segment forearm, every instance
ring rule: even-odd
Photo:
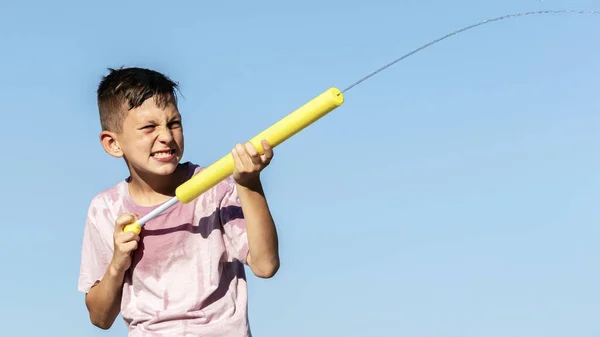
[[[86,296],[86,305],[88,309],[91,322],[96,326],[102,329],[109,329],[114,322],[120,311],[122,288],[124,276],[124,272],[120,272],[109,266],[102,280],[90,289]]]
[[[278,240],[275,224],[269,209],[260,180],[258,180],[250,186],[246,187],[238,185],[237,188],[246,223],[246,228],[249,248],[248,261],[248,265],[256,276],[264,278],[272,277],[278,271],[279,265]]]

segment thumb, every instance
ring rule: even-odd
[[[136,221],[137,217],[133,214],[129,213],[126,213],[122,214],[116,219],[115,224],[116,229],[121,230],[124,225],[130,224]]]

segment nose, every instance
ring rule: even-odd
[[[161,126],[158,131],[158,137],[157,137],[160,142],[167,144],[173,141],[174,137],[173,138],[172,130],[167,126]]]

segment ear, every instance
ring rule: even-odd
[[[114,157],[119,158],[123,157],[123,152],[120,147],[118,141],[116,134],[112,132],[106,131],[102,131],[100,134],[100,138],[101,144],[105,151],[110,155]]]

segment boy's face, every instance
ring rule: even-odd
[[[154,98],[149,98],[139,107],[128,111],[123,123],[121,133],[102,132],[101,139],[103,146],[108,153],[116,157],[124,157],[132,170],[136,171],[138,175],[168,175],[174,172],[183,155],[184,149],[184,141],[181,116],[174,101],[170,101],[164,108],[157,107]]]

